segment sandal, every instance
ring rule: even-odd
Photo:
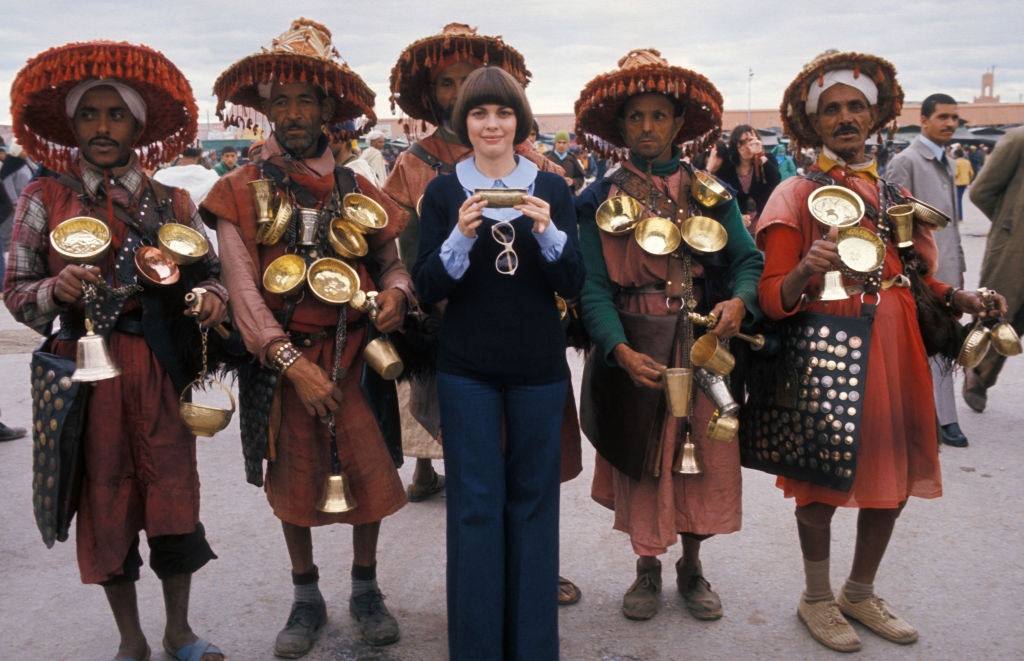
[[[183,646],[176,651],[172,650],[168,644],[164,640],[164,650],[170,657],[179,661],[202,661],[203,657],[208,654],[219,654],[223,659],[227,659],[225,655],[217,646],[202,638],[198,638],[193,642]]]
[[[442,492],[445,488],[445,477],[435,471],[432,479],[430,483],[426,485],[421,485],[414,483],[410,484],[407,488],[407,497],[410,502],[420,502],[425,500],[435,494]]]
[[[581,590],[573,582],[566,578],[559,576],[558,587],[558,606],[564,606],[573,605],[580,601],[582,594]]]
[[[145,654],[137,660],[133,657],[118,656],[113,659],[113,661],[150,661],[151,655],[151,648],[147,647]]]

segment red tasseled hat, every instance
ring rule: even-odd
[[[460,23],[450,23],[444,27],[441,33],[419,40],[408,46],[400,55],[390,74],[390,100],[392,112],[398,105],[409,117],[429,122],[437,122],[427,102],[434,76],[441,70],[458,62],[470,62],[480,66],[498,66],[516,78],[524,87],[528,85],[531,74],[526,68],[524,57],[515,49],[505,43],[500,36],[478,35],[476,28]]]
[[[719,134],[721,124],[723,100],[716,87],[704,76],[691,70],[670,65],[656,49],[634,49],[618,61],[618,69],[598,76],[585,86],[575,104],[577,137],[590,147],[608,156],[626,148],[617,121],[619,110],[631,96],[647,93],[660,93],[683,105],[685,121],[673,143],[681,144],[693,141],[708,144]]]
[[[355,72],[343,61],[331,42],[331,33],[324,25],[306,18],[300,18],[292,22],[289,29],[273,40],[270,46],[233,64],[217,78],[213,90],[218,99],[217,114],[224,124],[249,128],[258,126],[268,130],[269,122],[263,113],[263,99],[258,91],[261,85],[311,82],[335,100],[335,113],[328,125],[354,120],[355,130],[347,138],[355,138],[369,130],[377,121],[374,109],[375,94]]]
[[[78,84],[91,79],[108,79],[125,84],[140,94],[146,104],[146,122],[135,148],[143,167],[152,168],[175,157],[196,138],[198,111],[189,82],[174,64],[161,53],[143,45],[106,41],[67,44],[47,50],[28,61],[16,77],[11,89],[11,111],[14,135],[30,157],[53,170],[64,171],[70,164],[77,145],[65,107],[66,95]]]

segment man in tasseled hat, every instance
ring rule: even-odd
[[[631,620],[648,620],[659,612],[662,582],[660,557],[680,539],[683,553],[675,565],[678,589],[691,615],[702,620],[716,620],[724,615],[720,599],[704,576],[700,555],[703,540],[739,530],[741,523],[741,483],[739,454],[735,442],[710,440],[707,429],[716,407],[694,381],[687,415],[673,416],[663,398],[665,367],[693,369],[689,356],[695,337],[704,331],[692,322],[689,313],[713,314],[717,322],[709,332],[723,341],[760,316],[755,292],[763,261],[744,225],[736,202],[724,195],[704,206],[693,197],[690,187],[698,173],[682,159],[682,143],[713,141],[720,127],[723,100],[714,85],[699,73],[669,64],[655,49],[636,49],[619,60],[618,68],[587,83],[575,105],[577,136],[597,152],[621,157],[621,167],[587,187],[576,199],[587,278],[581,298],[584,322],[594,345],[584,370],[581,410],[582,429],[597,450],[591,497],[614,512],[614,528],[627,533],[636,557],[636,578],[623,597],[622,613]],[[666,254],[665,250],[645,251],[632,232],[597,225],[598,210],[610,197],[628,196],[641,211],[633,220],[658,216],[677,226],[686,217],[700,215],[713,218],[725,236],[718,246],[698,252],[683,242]],[[680,474],[672,470],[685,442],[693,442],[699,474]]]
[[[985,314],[988,307],[977,292],[967,292],[935,278],[936,245],[928,226],[915,220],[911,248],[897,249],[897,235],[887,210],[905,198],[906,191],[884,181],[865,147],[868,138],[899,115],[904,96],[892,64],[872,54],[827,51],[808,64],[787,87],[781,108],[785,130],[799,146],[820,148],[818,159],[806,175],[787,179],[775,190],[758,219],[755,237],[765,254],[765,270],[759,286],[759,300],[767,317],[781,321],[803,312],[855,318],[873,314],[869,340],[827,327],[805,327],[840,361],[831,360],[829,374],[808,384],[822,396],[812,397],[807,412],[830,411],[810,435],[794,435],[796,450],[783,449],[782,460],[808,469],[805,479],[780,477],[777,484],[794,503],[807,587],[798,603],[798,615],[814,639],[833,650],[849,652],[860,649],[860,639],[847,618],[854,619],[887,640],[906,645],[918,640],[917,629],[895,613],[874,591],[874,581],[897,519],[910,497],[936,498],[942,495],[935,412],[926,344],[914,299],[931,297],[951,315],[958,313]],[[841,300],[820,300],[825,272],[844,269],[834,231],[827,235],[808,207],[808,197],[823,185],[841,186],[860,198],[868,211],[858,222],[859,228],[876,236],[886,247],[881,267],[859,283],[843,278],[848,293],[864,292]],[[839,596],[834,596],[830,581],[830,534],[832,517],[838,507],[858,508],[857,532],[852,567]],[[838,470],[853,480],[847,491],[827,486],[822,475]],[[859,360],[866,351],[866,368],[855,370],[842,359]],[[909,276],[920,281],[917,295],[903,280]],[[996,294],[992,305],[1005,311],[1005,300]]]
[[[472,71],[483,66],[498,66],[509,73],[525,86],[530,78],[523,55],[499,37],[478,34],[475,28],[459,23],[449,23],[440,33],[416,41],[402,52],[392,70],[390,80],[392,109],[399,106],[411,121],[430,122],[436,129],[400,155],[382,189],[402,208],[409,220],[400,238],[400,252],[411,270],[417,253],[418,235],[418,205],[428,184],[437,176],[454,172],[455,165],[472,154],[471,146],[462,143],[452,129],[451,114],[461,84]],[[444,477],[435,471],[431,460],[442,458],[440,418],[434,374],[414,374],[408,388],[401,387],[403,452],[417,460],[412,483],[407,490],[410,502],[422,501],[444,490]],[[570,391],[566,403],[566,416],[563,424],[561,477],[564,483],[582,471],[580,440],[574,397]],[[562,168],[538,153],[528,140],[516,146],[517,155],[530,160],[542,170],[565,176]],[[559,579],[559,604],[570,605],[580,601],[581,591],[565,577]]]
[[[235,299],[234,319],[255,362],[240,370],[241,430],[248,481],[265,488],[270,507],[280,520],[291,564],[294,600],[287,622],[277,637],[274,654],[290,659],[308,654],[327,619],[327,607],[318,586],[319,574],[313,556],[311,527],[342,523],[353,525],[352,588],[348,607],[365,642],[383,646],[399,640],[399,626],[385,605],[377,580],[377,544],[382,520],[407,502],[387,441],[387,427],[395,425],[395,455],[398,451],[397,412],[392,383],[380,381],[363,360],[363,349],[372,334],[388,333],[400,327],[411,291],[410,277],[398,258],[396,240],[404,216],[368,179],[336,164],[325,130],[354,119],[355,132],[335,137],[352,140],[375,123],[373,91],[340,58],[326,26],[304,18],[296,20],[271,46],[230,66],[214,83],[219,115],[228,125],[260,125],[271,133],[255,160],[222,177],[202,203],[203,218],[216,226],[224,264],[225,283]],[[344,255],[329,235],[355,231],[351,224],[337,227],[346,194],[360,193],[380,205],[390,221]],[[322,258],[343,258],[358,282],[299,278],[293,292],[278,288],[271,264],[286,255],[300,259],[302,274],[311,266],[338,269]],[[277,209],[272,223],[259,223],[252,182],[270,185]],[[345,303],[359,288],[379,291],[376,310]],[[346,477],[352,497],[327,499],[329,478],[339,485]],[[310,289],[317,281],[335,289]]]
[[[26,63],[11,88],[14,131],[29,156],[54,172],[29,184],[19,201],[4,292],[6,305],[16,319],[47,336],[59,317],[60,329],[33,358],[35,502],[37,521],[47,544],[66,539],[77,497],[76,545],[82,582],[103,585],[121,637],[117,659],[149,659],[150,648],[140,627],[135,584],[140,575],[139,531],[146,531],[151,567],[161,580],[168,614],[162,647],[175,659],[223,660],[220,649],[192,633],[187,617],[192,574],[214,557],[199,519],[199,487],[194,436],[179,414],[179,396],[199,371],[200,331],[195,319],[184,315],[184,296],[191,286],[204,289],[199,320],[204,327],[224,321],[228,294],[218,281],[219,263],[211,251],[196,264],[181,267],[177,284],[142,288],[134,263],[136,249],[157,243],[157,230],[166,223],[182,223],[204,235],[203,225],[186,191],[161,185],[147,176],[144,170],[170,160],[196,138],[197,110],[188,81],[165,56],[147,47],[115,42],[73,43],[46,51]],[[51,235],[63,220],[91,216],[108,229],[112,244],[104,256],[88,267],[51,247]],[[88,331],[103,336],[119,376],[80,385],[59,371],[75,357],[78,340]],[[74,421],[80,412],[85,418],[79,429]]]

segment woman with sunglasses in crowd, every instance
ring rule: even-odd
[[[513,149],[529,134],[533,115],[520,83],[498,67],[484,67],[470,74],[462,86],[453,110],[453,127],[462,141],[473,148],[472,156],[458,164],[453,174],[436,177],[427,188],[422,202],[420,240],[414,278],[420,302],[432,305],[446,299],[437,367],[447,486],[448,621],[449,651],[451,659],[558,659],[557,599],[560,430],[569,382],[565,340],[554,295],[575,299],[583,286],[584,275],[571,193],[561,176],[543,172]],[[511,207],[474,191],[482,189],[525,189]]]

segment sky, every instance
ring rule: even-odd
[[[534,77],[527,91],[535,113],[570,112],[583,86],[596,75],[615,68],[617,60],[632,48],[655,47],[673,64],[691,68],[707,76],[720,89],[727,109],[747,109],[749,91],[752,108],[778,107],[785,87],[806,62],[825,49],[858,50],[879,55],[894,62],[909,102],[940,91],[969,102],[980,92],[981,73],[995,65],[996,91],[1006,103],[1024,99],[1024,0],[974,0],[970,2],[925,2],[918,0],[831,2],[674,1],[540,0],[497,2],[454,0],[345,0],[292,2],[171,0],[166,2],[75,0],[0,0],[0,124],[10,123],[10,84],[25,61],[43,50],[66,42],[109,39],[143,43],[162,51],[189,77],[200,108],[200,121],[215,121],[212,85],[217,76],[232,63],[266,45],[301,15],[327,24],[341,55],[377,94],[377,116],[392,117],[388,102],[388,76],[401,51],[412,41],[438,32],[449,21],[468,23],[484,34],[499,34],[522,53]]]

